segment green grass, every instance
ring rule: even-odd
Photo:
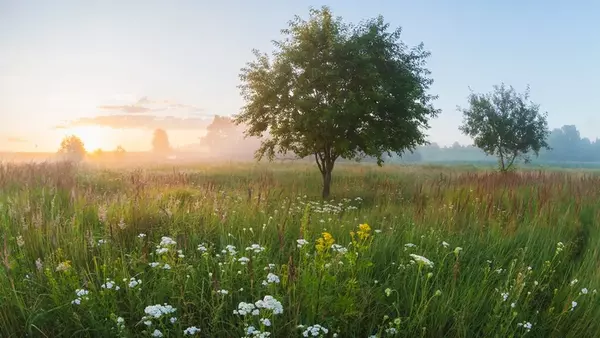
[[[321,184],[317,169],[305,164],[248,165],[234,164],[197,167],[102,170],[77,169],[64,164],[0,165],[0,337],[149,337],[157,330],[166,337],[182,337],[186,328],[194,326],[202,330],[195,335],[205,337],[245,337],[250,326],[273,337],[300,337],[309,326],[318,324],[328,330],[320,336],[359,337],[425,337],[600,337],[600,305],[595,289],[600,287],[600,213],[600,176],[593,172],[524,172],[502,175],[480,170],[446,167],[340,165],[334,172],[331,201],[323,202],[319,199]],[[147,306],[169,304],[176,310],[157,318],[144,317],[156,309]],[[233,313],[246,303],[259,302],[258,315]],[[299,238],[309,243],[298,247]]]

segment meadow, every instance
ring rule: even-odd
[[[592,171],[524,171],[505,174],[454,167],[339,165],[333,173],[332,200],[321,201],[321,178],[313,164],[234,164],[126,169],[91,169],[62,163],[18,164],[0,164],[0,337],[528,337],[600,337],[600,306],[596,290],[600,285],[600,175]]]

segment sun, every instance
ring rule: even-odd
[[[86,152],[91,152],[97,149],[106,149],[110,144],[110,134],[105,128],[94,126],[84,126],[80,127],[69,128],[66,132],[65,135],[74,135],[78,137],[83,141]]]

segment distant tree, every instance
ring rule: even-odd
[[[435,97],[426,93],[433,81],[424,65],[429,55],[422,44],[410,49],[400,39],[400,28],[391,31],[381,16],[356,25],[343,23],[340,18],[335,19],[327,6],[319,10],[311,9],[308,22],[296,16],[284,32],[284,40],[273,43],[277,51],[270,57],[255,50],[256,59],[242,69],[240,89],[246,104],[235,119],[236,123],[249,125],[245,135],[265,138],[255,155],[259,160],[265,155],[270,161],[278,154],[292,153],[300,158],[313,156],[322,175],[323,183],[322,198],[329,197],[333,168],[338,158],[353,159],[368,156],[375,157],[380,166],[383,161],[383,154],[400,153],[426,143],[423,131],[428,128],[428,119],[440,113],[430,104]]]
[[[58,152],[65,160],[75,162],[80,162],[85,158],[86,152],[83,141],[78,137],[74,135],[70,135],[63,138],[60,145]]]
[[[224,144],[228,144],[233,145],[232,142],[239,138],[240,134],[241,134],[232,118],[229,117],[216,115],[213,120],[211,124],[207,126],[207,133],[202,139],[203,143],[212,148],[218,147]]]
[[[539,105],[529,102],[529,86],[523,94],[516,93],[513,87],[507,87],[503,84],[494,88],[494,92],[486,94],[471,93],[469,97],[469,108],[458,108],[463,114],[463,123],[459,128],[465,134],[473,138],[475,145],[489,155],[494,155],[498,157],[500,171],[504,172],[510,169],[518,157],[528,161],[531,153],[538,155],[540,150],[549,147],[546,141],[549,134],[547,122],[547,113],[539,113]]]
[[[153,134],[152,144],[152,148],[155,153],[163,155],[167,154],[171,151],[171,147],[169,141],[168,136],[165,130],[161,129],[156,129]]]
[[[126,150],[120,145],[118,145],[114,151],[116,158],[121,159],[125,156],[126,152]]]

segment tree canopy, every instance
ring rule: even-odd
[[[292,153],[301,158],[313,156],[324,179],[323,197],[328,197],[333,167],[338,158],[356,159],[368,156],[375,158],[380,166],[385,154],[402,153],[426,142],[424,131],[428,128],[428,120],[440,112],[431,105],[436,96],[426,93],[433,81],[424,65],[430,53],[424,50],[423,44],[410,48],[400,40],[401,29],[390,30],[382,16],[355,24],[344,23],[341,18],[334,18],[329,8],[310,9],[308,21],[296,16],[282,32],[286,38],[274,43],[276,50],[271,56],[254,50],[255,60],[250,62],[241,71],[241,94],[246,103],[235,119],[236,123],[248,124],[246,135],[262,137],[263,141],[255,156],[260,160],[264,156],[271,160],[278,154]]]
[[[83,141],[78,137],[74,135],[65,136],[61,142],[58,154],[62,156],[65,160],[74,162],[78,162],[82,161],[85,157],[86,153],[85,147]]]
[[[169,141],[168,136],[165,130],[161,129],[156,129],[153,134],[152,144],[152,148],[155,153],[163,155],[167,154],[171,151],[171,147]]]
[[[499,169],[504,172],[511,169],[516,159],[520,157],[528,161],[531,153],[538,155],[540,150],[549,147],[546,141],[549,133],[546,116],[548,114],[539,112],[539,105],[529,101],[529,88],[522,94],[516,92],[513,87],[507,87],[503,84],[494,87],[494,91],[486,94],[471,93],[469,97],[469,108],[458,108],[463,114],[464,121],[459,130],[474,139],[474,144],[487,154],[497,156],[499,161]]]

